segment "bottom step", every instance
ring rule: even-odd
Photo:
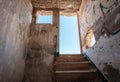
[[[71,81],[67,80],[62,80],[60,81],[61,80],[55,82],[99,82],[97,81],[92,80],[90,81],[80,81],[76,80],[78,81],[74,80],[69,80]]]
[[[98,79],[89,80],[85,81],[77,80],[58,80],[54,82],[104,82],[102,80],[97,78]]]
[[[97,73],[94,71],[56,71],[56,80],[60,81],[61,80],[67,80],[67,81],[68,82],[68,80],[73,80],[82,81],[87,81],[92,80],[97,78]]]

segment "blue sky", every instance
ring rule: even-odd
[[[80,52],[79,35],[78,30],[78,25],[77,16],[60,16],[60,54],[79,54]]]
[[[50,16],[38,15],[38,19],[37,23],[48,23],[52,24],[52,16]]]
[[[60,54],[80,54],[80,47],[79,40],[78,25],[77,16],[60,16],[60,38],[59,36],[60,40],[59,43],[60,47],[59,45],[60,52],[59,50]],[[41,23],[51,23],[52,25],[52,16],[40,16],[39,14],[39,18],[37,22],[38,24],[38,22]]]

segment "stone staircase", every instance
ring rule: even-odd
[[[61,55],[58,57],[56,59],[54,66],[55,77],[54,82],[102,82],[99,78],[97,74],[96,69],[91,66],[90,62],[86,60],[84,56],[75,54],[71,55],[69,54],[67,55]]]

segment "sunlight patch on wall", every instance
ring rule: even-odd
[[[94,34],[93,33],[92,42],[92,46],[94,46],[96,42]]]
[[[94,34],[92,29],[88,28],[86,36],[86,48],[89,48],[94,46],[96,42]]]

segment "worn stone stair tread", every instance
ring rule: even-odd
[[[55,62],[55,64],[53,65],[60,64],[75,64],[86,63],[90,63],[90,61],[82,61],[80,62]]]
[[[55,82],[102,82],[100,81],[95,81],[91,80],[93,81],[87,80],[87,81],[75,80],[59,80]]]
[[[61,56],[57,57],[56,61],[59,62],[77,62],[86,61],[85,57],[81,55],[59,55]]]
[[[90,62],[86,61],[82,62],[57,62],[54,64],[56,69],[56,71],[60,71],[71,70],[88,70],[92,67],[91,66]]]
[[[80,54],[60,54],[60,56],[63,55],[82,55]]]
[[[96,72],[96,69],[91,69],[89,70],[77,70],[65,71],[56,71],[56,73],[84,73],[87,72],[85,73],[90,72]]]
[[[70,56],[75,57],[81,57],[79,56],[84,57],[83,55],[79,54],[61,54],[63,55],[59,55],[59,57],[72,57]]]
[[[56,79],[59,80],[79,80],[83,81],[88,80],[92,80],[98,77],[97,76],[96,70],[80,70],[78,71],[56,71],[55,76],[56,74]]]

